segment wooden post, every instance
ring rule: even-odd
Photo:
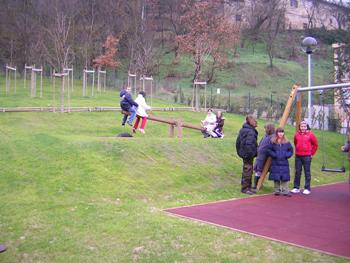
[[[64,83],[65,79],[63,75],[61,78],[61,85],[60,100],[60,112],[63,113],[64,111],[64,91],[65,93],[64,88]]]
[[[100,85],[100,72],[101,68],[99,65],[97,72],[98,72],[97,75],[97,88],[98,92],[102,93],[101,92]]]
[[[195,102],[194,104],[195,96],[195,89],[196,85],[193,83],[192,92],[192,101],[191,105],[194,110],[194,106]]]
[[[155,121],[168,124],[169,126],[169,133],[170,137],[174,137],[175,133],[175,126],[177,130],[177,137],[182,138],[183,134],[183,128],[189,128],[197,130],[201,130],[201,127],[191,124],[183,122],[181,119],[177,120],[168,119],[162,118],[155,116],[150,115],[149,117],[148,115],[148,120]]]
[[[72,65],[72,69],[71,67],[72,71],[71,80],[71,90],[73,93],[74,89],[74,69]]]
[[[302,97],[303,93],[301,93],[297,95],[297,99],[295,115],[295,129],[296,131],[300,128],[299,127],[301,120],[302,104]]]
[[[24,88],[26,88],[26,69],[27,67],[25,63],[24,70]]]
[[[86,69],[84,69],[83,74],[83,97],[87,96],[86,95]]]
[[[298,90],[299,86],[295,85],[293,85],[292,90],[289,97],[288,101],[283,114],[280,120],[279,127],[284,127],[287,121],[292,105]],[[264,181],[271,164],[272,159],[269,156],[264,165],[264,167],[262,173],[258,182],[257,189],[257,191],[259,191]]]
[[[31,97],[35,97],[36,95],[36,90],[35,90],[36,88],[35,73],[33,69],[35,68],[35,65],[33,65],[33,68],[31,72]]]
[[[69,72],[68,70],[67,81],[67,102],[68,106],[67,108],[67,112],[71,112],[71,92],[72,87],[70,87],[70,79]]]
[[[183,136],[183,132],[182,119],[181,121],[180,119],[176,121],[177,129],[178,131],[177,136],[178,138],[182,138]]]
[[[30,70],[34,69],[33,68],[33,66],[27,66],[25,63],[24,72],[24,88],[26,88],[27,76],[27,69]]]
[[[43,80],[43,66],[41,66],[41,78],[40,82],[41,80],[40,87],[40,98],[42,98],[43,88],[43,84],[42,86]]]
[[[173,138],[174,136],[174,129],[175,125],[171,125],[173,124],[169,125],[170,129],[169,130],[169,136]]]
[[[56,112],[56,102],[55,91],[56,93],[55,86],[55,69],[53,69],[52,80],[53,84],[52,88],[53,100],[52,111],[55,112]]]
[[[104,80],[104,85],[103,83],[104,86],[103,91],[106,92],[106,75],[107,71],[105,69]]]
[[[94,89],[95,77],[95,73],[93,69],[92,78],[92,98],[94,95]]]
[[[17,70],[15,66],[14,69],[14,75],[15,75],[14,79],[15,77],[14,82],[14,94],[16,94],[16,81],[17,75],[16,74]]]
[[[9,91],[9,82],[8,78],[9,78],[8,66],[6,64],[6,86],[5,91],[6,89],[6,95],[8,95]]]

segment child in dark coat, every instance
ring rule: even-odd
[[[133,119],[135,118],[138,105],[132,98],[131,93],[131,87],[127,87],[127,88],[122,90],[120,93],[121,100],[120,105],[123,111],[130,112],[130,116],[128,120],[127,120],[128,116],[128,115],[125,114],[123,117],[122,124],[124,126],[126,122],[129,124],[128,125],[132,126]]]
[[[214,129],[214,133],[216,134],[217,138],[223,138],[224,136],[223,129],[225,118],[223,115],[222,111],[218,111],[216,117],[216,127]]]
[[[290,197],[291,195],[289,191],[288,184],[290,180],[290,172],[288,159],[293,156],[293,148],[291,144],[287,139],[284,133],[284,128],[277,128],[275,134],[271,137],[271,142],[268,147],[267,152],[270,157],[271,155],[272,161],[269,176],[269,180],[274,180],[274,187],[275,195],[282,195]]]

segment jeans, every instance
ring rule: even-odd
[[[312,190],[311,189],[311,165],[312,157],[310,156],[296,156],[295,159],[295,169],[294,188],[300,189],[300,184],[302,169],[303,166],[304,168],[305,180],[305,184],[304,189]]]
[[[243,159],[243,167],[241,183],[241,191],[244,192],[251,189],[252,183],[253,165],[253,158],[249,159]]]
[[[131,125],[132,125],[132,123],[136,115],[136,109],[133,105],[129,110],[130,114],[131,113],[129,118],[127,122]]]
[[[136,109],[133,105],[132,107],[130,107],[128,111],[130,112],[130,116],[128,121],[127,120],[128,116],[129,115],[124,115],[122,122],[122,126],[123,125],[127,122],[128,122],[128,124],[131,126],[134,119],[136,115],[136,111],[137,107]]]

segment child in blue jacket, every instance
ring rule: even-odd
[[[284,133],[284,128],[277,128],[274,135],[272,136],[271,141],[268,147],[267,151],[268,155],[272,157],[272,162],[270,167],[269,180],[274,180],[274,189],[275,195],[282,195],[290,197],[291,195],[289,191],[288,184],[290,180],[290,172],[288,159],[293,156],[293,148],[291,144],[286,137]]]
[[[136,115],[136,112],[138,105],[132,98],[131,93],[131,87],[126,87],[128,88],[124,89],[120,92],[120,96],[122,99],[120,103],[121,109],[127,112],[130,112],[130,116],[128,120],[128,115],[125,114],[123,117],[122,124],[124,127],[125,123],[128,123],[128,125],[132,126],[132,123]]]

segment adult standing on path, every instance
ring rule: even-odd
[[[300,193],[300,184],[301,178],[302,168],[304,168],[305,179],[305,183],[304,187],[303,194],[308,195],[311,193],[311,165],[312,157],[316,152],[318,148],[318,142],[316,137],[308,127],[306,121],[302,121],[299,126],[299,130],[295,133],[294,137],[295,153],[295,169],[294,188],[290,191],[295,194]]]
[[[236,146],[237,154],[242,158],[243,162],[243,167],[241,183],[241,192],[250,195],[256,193],[252,188],[252,183],[253,165],[254,159],[257,155],[257,149],[258,145],[257,140],[258,136],[258,132],[256,129],[257,125],[257,121],[254,116],[248,115],[245,122],[239,132],[239,134],[236,140]]]

